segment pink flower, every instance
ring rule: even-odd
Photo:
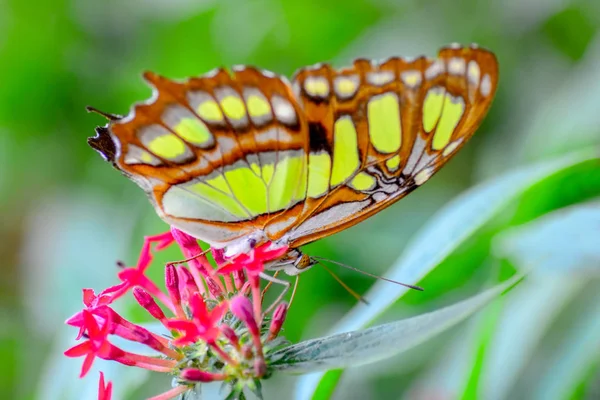
[[[101,328],[92,314],[88,310],[83,311],[84,328],[87,332],[88,340],[67,350],[64,354],[68,357],[77,357],[86,356],[81,370],[80,377],[84,377],[90,369],[96,357],[108,359],[111,355],[113,346],[108,342],[109,322],[105,321],[104,325]]]
[[[204,254],[196,239],[172,227],[171,232],[145,238],[137,266],[121,270],[118,275],[123,281],[96,294],[92,289],[83,289],[84,309],[67,320],[67,324],[80,328],[77,338],[84,341],[65,351],[67,357],[84,357],[80,376],[86,376],[96,357],[175,376],[178,380],[176,386],[150,399],[168,400],[186,392],[194,387],[194,382],[226,381],[242,391],[244,386],[237,383],[264,377],[269,372],[262,341],[269,341],[261,332],[269,332],[268,338],[276,336],[285,317],[286,308],[280,305],[273,316],[270,326],[263,322],[260,276],[265,263],[281,257],[287,251],[287,247],[272,249],[270,244],[261,245],[249,254],[226,260],[219,251],[214,252],[221,268],[215,270]],[[171,335],[155,333],[122,317],[111,308],[114,301],[128,293],[131,288],[134,299],[155,319],[171,330]],[[152,246],[159,250],[176,241],[180,246],[186,260],[168,263],[164,269],[165,284],[163,290],[145,274],[153,259]],[[108,341],[111,335],[142,344],[157,353],[152,355],[138,354],[125,351]],[[110,400],[112,395],[112,382],[105,383],[104,375],[100,374],[98,400]],[[179,265],[187,262],[187,266]]]
[[[145,272],[153,259],[151,248],[152,243],[157,243],[156,250],[161,250],[167,247],[175,241],[170,231],[162,234],[144,237],[144,244],[142,248],[138,262],[135,267],[126,268],[118,273],[118,277],[124,283],[127,290],[136,286],[140,286],[158,298],[171,309],[173,309],[170,299],[165,294],[161,292],[157,285],[153,283],[150,279],[145,276]]]
[[[174,329],[183,332],[184,335],[174,340],[177,345],[191,344],[199,340],[203,340],[209,343],[213,343],[219,335],[220,331],[217,325],[221,320],[228,308],[228,303],[224,301],[215,306],[212,310],[208,310],[204,301],[200,295],[197,293],[190,298],[190,305],[192,316],[192,321],[179,319],[173,320],[167,322],[167,328]]]
[[[288,250],[287,246],[271,249],[272,243],[268,242],[254,249],[248,254],[242,254],[230,260],[230,264],[225,265],[217,271],[221,274],[226,274],[244,269],[249,276],[258,276],[264,269],[264,263],[278,259],[285,254]]]

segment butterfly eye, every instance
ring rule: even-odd
[[[313,264],[312,260],[311,260],[310,256],[306,255],[307,254],[302,254],[302,255],[299,259],[296,264],[296,268],[299,270],[303,270],[308,268],[312,266]]]

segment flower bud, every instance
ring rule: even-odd
[[[175,266],[171,265],[167,265],[165,269],[165,282],[167,290],[172,301],[175,306],[179,306],[181,302],[181,294],[179,288],[179,279],[177,271]]]
[[[183,379],[190,381],[197,382],[205,382],[203,383],[211,382],[217,380],[223,380],[225,376],[222,374],[217,374],[208,372],[193,368],[187,368],[182,371],[180,375]]]
[[[288,308],[288,303],[280,303],[274,311],[273,316],[269,330],[268,341],[272,340],[278,335],[285,320]]]
[[[265,375],[267,371],[267,367],[265,362],[263,358],[257,358],[254,363],[254,370],[255,376],[259,378],[264,376]]]
[[[144,290],[140,288],[133,288],[133,295],[140,305],[148,311],[152,316],[154,318],[161,321],[165,319],[165,315],[162,310],[155,301],[151,295],[150,295]]]
[[[183,288],[184,300],[188,300],[193,294],[199,291],[198,287],[190,271],[185,267],[178,268],[180,281],[183,283]]]
[[[195,238],[181,231],[174,227],[171,227],[171,232],[175,240],[179,246],[186,250],[193,252],[199,252],[200,248]]]
[[[223,249],[219,249],[211,248],[211,252],[215,261],[217,265],[221,265],[225,263],[224,252],[224,250]]]
[[[253,310],[252,304],[248,298],[242,295],[237,295],[231,300],[230,305],[230,309],[233,314],[242,321],[246,324],[250,332],[254,336],[259,336],[259,329],[254,315]]]
[[[238,350],[240,349],[239,338],[233,329],[227,325],[221,325],[220,328],[222,334],[228,339],[232,346],[233,346]]]
[[[247,344],[243,346],[242,345],[241,353],[242,357],[247,360],[250,360],[253,356],[252,346],[248,344]]]

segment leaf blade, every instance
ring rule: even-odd
[[[435,311],[410,318],[358,331],[332,335],[327,337],[309,340],[288,347],[273,354],[272,358],[277,360],[270,365],[274,370],[296,373],[301,373],[363,365],[385,359],[418,345],[437,334],[462,321],[521,279],[523,275],[517,275],[509,280],[470,298],[450,306]]]

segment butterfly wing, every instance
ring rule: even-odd
[[[412,60],[393,58],[378,64],[365,60],[357,60],[352,68],[336,71],[326,64],[300,70],[294,80],[294,88],[304,112],[309,130],[309,189],[312,175],[320,174],[313,181],[329,182],[323,186],[324,195],[314,197],[308,194],[303,209],[292,228],[280,236],[294,248],[352,226],[404,197],[429,179],[464,145],[480,124],[491,104],[497,86],[498,66],[494,54],[475,46],[467,47],[452,46],[441,50],[437,59],[419,58]],[[312,163],[320,157],[328,157],[330,168],[325,168],[322,163]]]
[[[154,98],[135,106],[125,118],[114,117],[89,143],[144,190],[160,216],[168,223],[216,247],[230,246],[237,240],[281,240],[294,247],[334,233],[359,222],[403,197],[429,179],[470,138],[489,108],[497,85],[498,72],[496,60],[492,53],[472,47],[442,49],[437,59],[418,58],[410,61],[394,57],[380,64],[358,59],[351,68],[336,71],[327,65],[299,70],[292,87],[284,78],[248,67],[235,68],[231,74],[222,69],[179,83],[148,73],[144,76],[154,88]]]
[[[168,223],[217,247],[227,245],[239,238],[247,238],[256,233],[261,233],[266,221],[303,200],[306,184],[308,133],[302,114],[287,81],[268,72],[248,67],[238,67],[230,74],[222,68],[199,78],[193,78],[181,83],[171,81],[151,73],[146,73],[145,77],[153,87],[155,96],[145,103],[135,105],[126,117],[113,119],[106,127],[97,129],[97,136],[90,139],[90,144],[145,191],[160,216]]]

